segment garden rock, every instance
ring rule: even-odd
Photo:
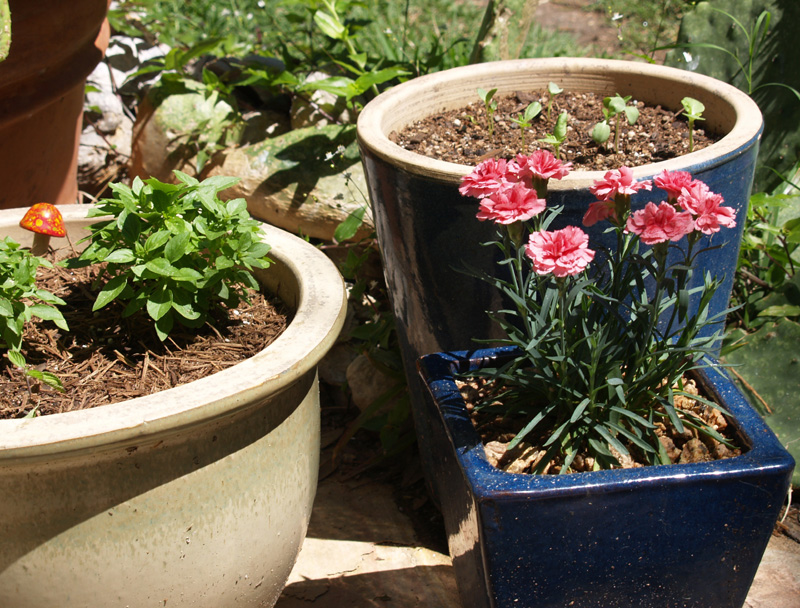
[[[94,70],[87,79],[87,86],[89,90],[86,95],[84,106],[89,115],[96,115],[100,117],[92,121],[93,125],[101,132],[107,134],[114,133],[122,123],[125,117],[125,113],[122,101],[115,92],[112,78],[111,69],[106,63],[101,62]]]
[[[145,90],[158,78],[159,71],[134,78],[130,77],[142,67],[153,60],[165,56],[171,49],[165,44],[154,45],[143,39],[121,35],[111,36],[108,49],[105,56],[104,63],[109,67],[114,84],[120,94],[126,97],[143,98]]]
[[[233,122],[234,109],[222,98],[208,98],[200,89],[167,95],[151,94],[141,103],[134,128],[130,167],[131,175],[143,178],[153,176],[163,181],[173,180],[174,169],[196,176],[197,144],[189,144],[201,136],[219,143],[217,152],[201,173],[202,178],[212,175],[240,176],[241,182],[224,192],[225,197],[245,197],[252,215],[286,230],[325,240],[333,240],[335,228],[352,213],[366,204],[366,187],[360,162],[353,127],[335,125],[291,130],[286,116],[272,111],[252,112],[243,124]],[[362,238],[372,232],[372,226],[366,221],[354,238]]]
[[[355,131],[350,127],[328,126],[320,129],[314,127],[293,130],[255,144],[230,148],[219,154],[210,170],[208,175],[234,175],[241,178],[240,182],[224,192],[226,196],[246,198],[251,215],[289,231],[328,241],[333,240],[336,227],[352,213],[366,205],[366,184],[355,141]],[[368,236],[374,229],[367,217],[353,239],[357,240]]]
[[[347,370],[357,355],[352,347],[343,343],[336,343],[321,361],[318,366],[319,379],[329,385],[340,387],[344,386],[347,381]]]
[[[377,368],[367,356],[359,354],[350,364],[347,369],[346,374],[348,385],[351,390],[353,403],[363,412],[372,405],[394,386],[399,382]],[[393,399],[382,406],[379,412],[384,412],[390,410],[394,403]]]

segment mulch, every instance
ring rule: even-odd
[[[258,353],[279,336],[289,323],[290,314],[280,302],[253,291],[250,303],[243,303],[234,310],[223,310],[215,316],[215,324],[192,329],[177,325],[165,342],[159,340],[148,317],[144,313],[122,318],[123,306],[115,302],[96,312],[91,311],[96,295],[92,283],[98,272],[97,267],[69,270],[56,266],[52,269],[40,268],[36,285],[52,292],[68,303],[60,308],[70,328],[70,332],[64,332],[52,323],[35,318],[26,325],[23,341],[23,353],[31,368],[56,374],[64,385],[63,393],[28,378],[5,358],[0,359],[0,418],[20,418],[35,409],[37,415],[57,413],[109,404],[154,393],[196,380],[230,367]]]

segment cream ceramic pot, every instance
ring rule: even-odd
[[[263,226],[263,239],[270,244],[273,263],[258,279],[296,312],[289,326],[279,338],[254,357],[217,374],[163,392],[112,405],[25,420],[0,420],[0,604],[3,608],[76,607],[185,607],[272,606],[277,600],[294,563],[307,528],[316,489],[319,453],[319,406],[316,364],[336,340],[344,320],[346,302],[342,279],[334,265],[313,246],[275,227]],[[21,210],[0,211],[0,233],[24,244],[31,236],[17,228]],[[89,206],[61,206],[73,242],[79,239]]]

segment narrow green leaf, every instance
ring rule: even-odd
[[[212,176],[200,183],[200,190],[211,189],[215,194],[221,191],[236,185],[242,179],[238,177],[228,176]]]
[[[364,92],[375,85],[382,84],[400,76],[408,75],[411,73],[400,66],[393,66],[393,67],[382,69],[376,72],[369,72],[356,79],[355,84],[356,88]]]
[[[629,455],[629,452],[625,446],[605,428],[602,424],[599,424],[594,427],[594,431],[598,434],[611,446],[622,455]]]
[[[335,40],[344,40],[346,36],[346,28],[342,25],[338,19],[328,13],[318,9],[313,16],[314,22],[323,34]]]

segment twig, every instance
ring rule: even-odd
[[[773,412],[769,405],[763,397],[756,391],[754,387],[747,382],[741,375],[732,368],[728,368],[745,387],[760,401],[765,408],[768,413],[772,414]]]
[[[787,494],[787,503],[785,511],[780,521],[781,524],[783,524],[791,508],[792,496],[793,489],[790,483]]]
[[[142,384],[145,384],[145,380],[149,366],[149,352],[146,352],[145,355],[143,363],[143,367],[141,376],[141,380]]]

